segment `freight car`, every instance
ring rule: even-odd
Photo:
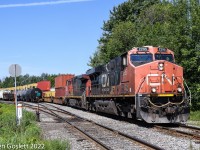
[[[40,88],[34,88],[38,86],[39,83],[39,86],[41,86],[40,82],[36,83],[29,84],[21,86],[17,86],[16,88],[16,92],[17,98],[18,100],[27,101],[36,101],[36,99],[40,99],[41,101],[42,95],[41,88],[42,89],[44,89],[49,90],[50,88],[50,81],[41,81],[42,83],[44,82],[46,83],[45,87],[40,87],[41,89],[39,89]],[[0,99],[9,100],[13,100],[15,99],[14,94],[15,96],[14,91],[15,93],[15,87],[12,87],[8,88],[4,88],[0,89]],[[35,95],[32,93],[35,92]]]
[[[45,102],[49,102],[53,103],[53,102],[55,98],[55,89],[53,88],[51,88],[50,91],[43,91],[43,98]]]
[[[36,102],[40,102],[38,101],[42,100],[42,90],[38,88],[31,88],[33,89],[29,89],[24,93],[23,98],[23,100],[27,101]]]
[[[189,105],[191,101],[187,86],[184,86],[183,72],[183,68],[175,64],[174,53],[170,50],[166,48],[148,46],[135,48],[113,59],[108,63],[88,70],[85,75],[77,76],[67,81],[66,90],[67,91],[64,103],[71,106],[74,106],[98,112],[103,112],[128,117],[135,117],[140,120],[143,120],[149,123],[176,123],[185,122],[188,120],[190,111]]]
[[[7,90],[0,90],[0,99],[3,100],[14,100],[14,95],[11,91]]]

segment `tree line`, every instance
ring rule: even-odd
[[[51,86],[54,87],[55,85],[55,77],[59,75],[53,74],[42,73],[40,76],[36,76],[32,75],[32,76],[28,74],[24,75],[19,75],[21,76],[17,77],[17,86],[20,86],[33,83],[36,83],[40,81],[47,80],[51,82]],[[0,88],[14,87],[14,77],[5,77],[4,79],[0,80]]]
[[[200,108],[199,105],[200,101],[200,16],[200,7],[199,0],[155,0],[129,0],[115,7],[110,12],[110,18],[106,21],[104,21],[102,29],[103,31],[102,35],[98,41],[99,43],[97,48],[94,54],[90,58],[88,65],[93,67],[107,63],[111,59],[135,47],[139,47],[147,45],[165,47],[170,49],[174,51],[175,55],[176,63],[184,67],[184,77],[190,88],[192,93],[192,109],[196,110]]]

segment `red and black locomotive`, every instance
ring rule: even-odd
[[[190,90],[186,87],[184,87],[183,68],[175,64],[174,53],[170,50],[166,48],[147,46],[144,47],[134,48],[120,56],[113,59],[107,64],[90,69],[83,75],[75,77],[67,81],[66,89],[68,91],[65,97],[65,104],[76,106],[89,110],[108,113],[128,117],[135,117],[150,123],[176,123],[185,122],[188,120],[190,109],[189,110],[190,96],[188,96],[186,89]]]

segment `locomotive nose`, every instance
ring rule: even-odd
[[[176,77],[177,75],[177,70],[175,64],[172,63],[167,61],[159,60],[161,61],[157,61],[152,64],[151,63],[150,70],[151,74],[147,75],[148,79],[149,90],[150,89],[152,90],[148,92],[160,94],[158,93],[174,93],[174,91],[176,91],[180,93],[182,92],[182,89],[179,85],[179,89],[178,87],[176,83],[175,83],[178,77]],[[181,74],[180,72],[180,76],[181,78]],[[178,82],[181,83],[183,82]],[[178,80],[180,80],[179,78]]]

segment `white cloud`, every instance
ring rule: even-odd
[[[82,2],[91,1],[93,0],[58,0],[56,1],[42,2],[28,3],[14,4],[8,4],[0,5],[0,8],[5,8],[20,7],[24,7],[35,6],[50,5],[62,4],[69,3]]]

